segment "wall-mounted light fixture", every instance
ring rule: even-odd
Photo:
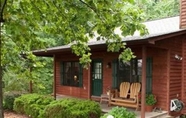
[[[175,53],[175,57],[174,55],[175,59],[180,60],[182,60],[182,57],[176,54]]]
[[[111,63],[109,61],[106,66],[106,68],[111,68]]]

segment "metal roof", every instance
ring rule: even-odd
[[[172,17],[156,20],[148,21],[143,23],[146,27],[148,30],[149,34],[148,34],[144,36],[140,36],[139,34],[140,33],[136,31],[134,35],[132,36],[123,37],[122,40],[127,42],[128,41],[133,41],[149,39],[150,38],[159,36],[178,32],[184,30],[179,28],[180,21],[179,16],[175,16],[177,17]],[[70,45],[63,45],[65,46],[61,46],[53,47],[45,49],[33,51],[34,52],[41,52],[46,51],[44,52],[55,50],[61,50],[70,48]],[[88,45],[90,46],[94,45],[98,45],[105,44],[105,41],[102,40],[98,41],[94,40],[97,38],[93,38],[95,39],[89,41]],[[122,32],[118,29],[117,28],[116,33],[120,33]]]

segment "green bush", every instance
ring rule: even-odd
[[[13,110],[13,107],[15,98],[19,97],[21,94],[22,93],[16,92],[8,92],[4,94],[3,103],[3,108],[9,110]]]
[[[136,114],[132,112],[127,111],[127,109],[123,107],[113,107],[115,108],[111,108],[113,109],[109,112],[103,115],[101,118],[136,118]]]
[[[29,116],[31,116],[31,118],[100,118],[101,114],[101,109],[98,103],[88,100],[70,99],[65,99],[54,101],[52,97],[44,96],[45,95],[31,94],[25,94],[15,99],[14,104],[14,109],[16,112],[25,114]]]
[[[70,98],[72,99],[64,99],[52,102],[52,103],[45,108],[43,112],[39,117],[40,118],[100,118],[101,114],[101,109],[98,103],[94,102],[95,101],[85,100],[74,99]]]
[[[14,111],[16,111],[18,113],[22,113],[32,117],[33,118],[38,118],[38,117],[44,108],[53,101],[53,98],[50,96],[41,95],[37,94],[27,94],[23,95],[15,99],[14,104],[14,109],[13,107]]]

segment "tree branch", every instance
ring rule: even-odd
[[[39,9],[33,1],[30,1],[33,6],[37,9],[40,14],[41,14],[42,18],[45,18],[43,15],[42,11]]]
[[[7,2],[7,0],[4,0],[4,1],[3,5],[1,2],[0,11],[0,22],[5,22],[3,18],[3,13],[5,6]]]
[[[79,1],[91,9],[96,13],[96,9],[91,6],[85,2],[81,0],[79,0]]]
[[[104,21],[102,17],[98,14],[97,9],[91,6],[85,2],[81,0],[79,0],[79,1],[89,8],[97,15],[100,20],[104,23]]]

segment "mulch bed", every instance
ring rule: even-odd
[[[18,114],[12,111],[4,111],[4,118],[30,118],[27,116],[22,114]]]

